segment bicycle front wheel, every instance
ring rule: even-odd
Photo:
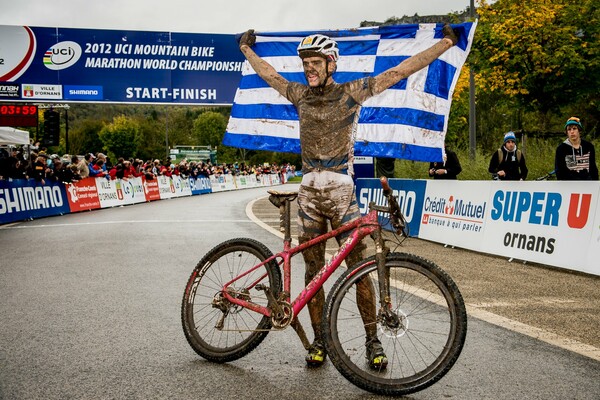
[[[223,295],[223,285],[272,256],[271,251],[261,243],[252,239],[241,238],[229,240],[218,245],[207,253],[196,266],[187,283],[183,297],[181,314],[184,333],[188,342],[195,351],[207,360],[221,363],[239,359],[257,347],[265,337],[271,327],[270,318],[229,302]],[[230,295],[264,306],[269,305],[264,291],[256,288],[258,284],[268,287],[276,298],[281,290],[281,274],[278,264],[273,260],[230,285],[228,291]]]
[[[386,395],[404,395],[424,389],[441,379],[451,368],[460,355],[466,337],[467,317],[463,299],[456,285],[444,271],[431,262],[411,254],[391,253],[386,257],[386,266],[390,276],[390,298],[395,321],[385,321],[381,313],[371,312],[371,322],[361,316],[357,303],[357,284],[368,282],[376,296],[376,306],[379,307],[379,291],[377,283],[377,264],[374,256],[364,260],[344,273],[334,285],[327,299],[323,322],[326,349],[334,366],[352,383],[370,392]],[[386,368],[377,370],[368,365],[366,351],[366,330],[369,324],[376,324],[378,337],[388,360]]]

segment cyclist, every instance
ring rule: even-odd
[[[558,180],[599,180],[599,175],[595,155],[595,149],[593,144],[580,138],[583,128],[579,118],[572,117],[567,120],[564,127],[567,137],[564,142],[557,147],[555,157],[555,167],[556,175]]]
[[[308,85],[288,81],[251,49],[257,39],[252,29],[244,33],[239,42],[240,49],[256,73],[297,108],[300,125],[300,140],[303,178],[298,193],[298,213],[299,241],[303,243],[328,231],[328,221],[333,229],[360,217],[354,189],[353,174],[353,131],[357,122],[361,104],[369,98],[382,92],[398,82],[428,65],[457,43],[457,34],[447,25],[443,27],[444,38],[429,48],[374,77],[368,77],[341,84],[336,83],[332,76],[336,70],[339,53],[338,44],[329,37],[318,34],[307,36],[300,43],[297,49]],[[357,288],[357,301],[366,332],[366,357],[371,368],[381,369],[387,367],[387,359],[377,335],[375,295],[372,282],[364,280]],[[319,366],[323,364],[326,354],[321,337],[321,321],[325,295],[322,288],[308,304],[315,339],[306,357],[308,366]],[[305,279],[307,284],[325,263],[325,243],[303,251],[306,268]],[[346,259],[346,265],[351,266],[364,258],[365,245],[360,243]],[[337,241],[341,244],[346,237],[337,237]]]

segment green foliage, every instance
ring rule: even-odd
[[[209,110],[200,114],[193,122],[193,133],[196,144],[206,146],[210,146],[217,149],[217,160],[220,162],[232,163],[240,160],[238,149],[221,145],[226,129],[227,123],[227,118],[221,113]]]
[[[114,160],[120,157],[128,158],[137,156],[137,152],[138,144],[142,142],[143,136],[138,122],[133,119],[121,115],[114,118],[112,123],[105,125],[100,132],[99,136],[102,141],[104,149],[109,157]]]
[[[525,143],[521,141],[518,146],[523,152],[529,172],[527,180],[534,180],[547,174],[554,169],[554,161],[555,151],[559,144],[564,140],[563,136],[548,139],[532,138],[526,138]],[[455,150],[460,161],[462,170],[458,177],[459,180],[487,180],[491,179],[491,175],[488,170],[491,157],[496,156],[496,152],[501,143],[498,139],[495,147],[489,151],[483,151],[478,148],[474,159],[470,159],[468,149],[460,148]],[[406,160],[396,160],[395,167],[395,178],[418,179],[431,179],[428,174],[429,163],[423,162],[417,162]],[[593,141],[597,149],[600,145],[600,140]],[[597,159],[598,165],[600,169],[600,159]]]
[[[93,119],[84,119],[77,124],[75,129],[69,130],[69,153],[81,155],[102,149],[103,145],[102,141],[100,140],[99,133],[102,129],[104,125],[102,121]]]

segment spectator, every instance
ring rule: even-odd
[[[580,138],[583,128],[579,118],[571,117],[567,121],[564,127],[567,137],[564,142],[557,147],[555,157],[555,167],[556,175],[558,180],[599,180],[599,175],[595,155],[595,149],[593,144]]]
[[[89,168],[88,166],[92,161],[94,157],[91,153],[87,153],[82,159],[76,156],[72,156],[77,158],[77,172],[79,176],[83,179],[89,177]],[[74,163],[73,160],[72,163]]]
[[[163,167],[159,159],[155,159],[152,165],[152,173],[156,176],[160,175],[161,173],[162,167]]]
[[[505,134],[504,139],[504,145],[500,148],[492,155],[488,171],[500,180],[510,180],[512,181],[525,180],[529,171],[526,166],[525,158],[520,149],[517,149],[515,134],[512,131]]]
[[[376,177],[381,177],[394,178],[395,162],[395,158],[375,157],[376,165],[375,163],[376,173]]]
[[[429,176],[435,179],[450,180],[456,180],[458,175],[462,170],[458,157],[455,152],[454,152],[445,146],[443,158],[443,162],[431,162],[429,169]]]
[[[78,169],[78,165],[73,163],[69,165],[64,169],[63,178],[63,182],[68,183],[74,183],[79,181],[82,179],[79,173]]]
[[[46,171],[46,179],[56,182],[65,182],[64,177],[65,179],[65,174],[63,162],[58,155],[54,154],[50,158],[52,162],[48,169]]]
[[[134,177],[139,177],[143,175],[144,175],[143,168],[143,161],[136,158],[130,166],[130,175]]]
[[[44,152],[40,152],[35,159],[35,160],[30,167],[27,174],[29,177],[39,182],[43,185],[45,184],[46,172],[48,168],[48,162],[47,164],[48,157]]]
[[[123,164],[122,163],[118,163],[111,168],[110,169],[108,173],[110,178],[110,179],[114,180],[115,179],[123,179],[125,175],[125,168]]]
[[[145,165],[144,170],[143,172],[146,179],[147,180],[154,180],[156,176],[153,172],[154,167],[153,164],[149,163]]]
[[[14,179],[27,179],[28,162],[24,157],[22,152],[15,150],[10,158],[10,167],[9,178]]]
[[[97,159],[101,159],[103,162],[102,166],[102,170],[106,172],[112,168],[112,164],[109,162],[108,157],[104,154],[99,152],[96,156]]]
[[[104,160],[99,158],[94,161],[94,162],[90,163],[89,168],[89,176],[92,177],[103,177],[107,175],[107,172],[103,170],[104,164]]]

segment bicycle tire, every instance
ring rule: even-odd
[[[251,238],[237,238],[221,243],[208,252],[195,267],[186,285],[182,302],[181,315],[183,328],[187,341],[197,354],[210,361],[220,363],[228,362],[241,358],[253,350],[263,341],[271,327],[271,319],[253,311],[235,305],[226,300],[220,295],[224,284],[230,281],[243,272],[272,256],[271,251],[263,244]],[[265,293],[256,289],[255,284],[259,282],[268,286],[276,298],[281,290],[281,273],[277,262],[273,260],[231,285],[236,294],[263,306],[268,304]],[[220,308],[213,305],[213,299],[217,299]],[[222,319],[222,329],[216,326]]]
[[[366,358],[364,325],[356,305],[356,283],[365,277],[370,276],[375,287],[376,303],[379,308],[379,292],[377,284],[377,265],[374,255],[360,262],[348,270],[336,281],[327,298],[322,325],[326,349],[333,364],[343,376],[358,387],[377,394],[397,396],[412,393],[426,388],[438,381],[450,370],[460,355],[466,338],[467,326],[467,315],[463,299],[457,286],[447,273],[433,263],[417,256],[404,253],[390,253],[386,258],[386,266],[390,273],[390,295],[393,309],[403,322],[396,330],[388,327],[377,317],[377,333],[388,359],[387,368],[380,371],[374,370],[368,366]]]

